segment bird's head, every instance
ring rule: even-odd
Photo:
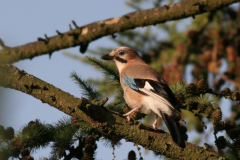
[[[131,48],[123,46],[122,47],[118,47],[114,49],[108,54],[101,57],[104,60],[110,60],[114,62],[120,72],[127,64],[134,62],[133,61],[138,59],[142,60],[141,59],[136,51]]]

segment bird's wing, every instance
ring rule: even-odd
[[[177,101],[174,95],[171,90],[168,86],[164,81],[156,81],[148,79],[131,78],[127,76],[123,76],[122,79],[123,83],[128,86],[132,89],[142,94],[150,96],[171,107],[174,109],[179,110],[177,111],[181,112],[179,108],[177,106]]]

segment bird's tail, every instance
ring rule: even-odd
[[[176,123],[174,119],[160,111],[160,113],[165,123],[169,130],[173,140],[179,147],[184,148],[185,148],[185,143],[183,137],[181,135],[180,130],[180,126],[177,124]]]

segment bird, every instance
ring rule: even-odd
[[[123,96],[127,104],[131,109],[128,113],[124,114],[129,122],[130,120],[130,114],[134,112],[134,111],[138,111],[147,115],[154,115],[156,118],[152,125],[156,130],[158,117],[162,117],[165,123],[169,130],[173,140],[180,148],[185,148],[185,143],[183,138],[180,133],[180,126],[178,121],[173,118],[173,112],[175,111],[181,113],[181,111],[177,104],[177,100],[169,87],[166,82],[160,74],[143,61],[137,52],[133,49],[125,46],[121,46],[114,49],[108,54],[102,56],[101,59],[105,60],[109,60],[113,62],[116,66],[119,72],[120,82],[122,88],[124,92]]]

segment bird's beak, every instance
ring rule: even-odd
[[[109,54],[107,54],[103,56],[102,55],[101,59],[106,60],[113,60],[114,58],[114,56],[109,56]]]

